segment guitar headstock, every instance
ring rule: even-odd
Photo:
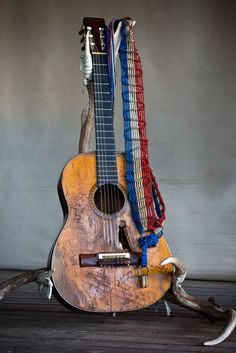
[[[91,54],[93,52],[104,52],[106,48],[106,26],[105,22],[103,18],[99,18],[85,17],[83,20],[82,28],[79,32],[80,35],[82,35],[81,42],[84,43],[86,37],[87,35],[89,40],[88,40]],[[83,49],[84,51],[85,47],[83,44],[82,51]]]

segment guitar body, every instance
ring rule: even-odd
[[[96,205],[95,198],[97,186],[97,170],[95,153],[88,153],[75,156],[66,164],[61,177],[61,185],[68,209],[64,226],[55,243],[51,256],[51,268],[55,270],[53,277],[54,286],[58,296],[73,308],[96,312],[119,312],[140,309],[151,305],[159,300],[167,291],[171,283],[171,269],[161,270],[159,263],[164,259],[170,256],[170,251],[164,237],[159,238],[158,246],[147,249],[149,270],[148,279],[148,288],[141,288],[137,265],[115,266],[99,266],[81,265],[81,259],[85,254],[116,253],[125,252],[121,245],[118,236],[120,224],[125,224],[126,239],[132,253],[140,253],[140,248],[138,242],[140,236],[132,219],[130,205],[128,201],[126,192],[125,159],[124,155],[117,153],[117,170],[119,186],[124,199],[123,204],[117,212],[110,214],[106,214],[100,211]]]

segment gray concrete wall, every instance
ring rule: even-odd
[[[147,117],[149,129],[151,161],[167,206],[167,217],[165,233],[174,255],[184,260],[191,278],[236,279],[235,267],[236,239],[235,235],[236,223],[236,160],[235,136],[236,124],[235,116],[236,104],[236,5],[234,1],[184,0],[133,1],[115,0],[104,1],[52,0],[1,0],[0,5],[0,183],[0,268],[34,268],[46,265],[49,248],[59,232],[62,222],[62,214],[57,195],[57,180],[65,162],[77,152],[80,123],[80,113],[87,100],[86,94],[82,95],[79,67],[80,44],[77,32],[84,16],[101,16],[109,20],[113,17],[131,16],[137,20],[136,39],[143,62]],[[116,117],[117,147],[122,150],[121,102],[118,95],[116,102]]]

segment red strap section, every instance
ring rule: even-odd
[[[136,101],[137,107],[138,121],[140,140],[141,150],[140,148],[141,156],[142,166],[147,166],[147,168],[142,168],[143,186],[144,187],[145,201],[147,212],[147,227],[149,231],[155,232],[157,228],[162,227],[165,219],[165,210],[166,210],[164,202],[158,187],[158,184],[154,175],[149,165],[148,150],[148,142],[146,129],[145,108],[144,101],[142,69],[141,62],[135,43],[134,35],[133,33],[134,47],[134,55],[135,77],[136,87],[139,87],[136,91]],[[160,218],[158,218],[156,213],[155,206],[153,199],[153,191],[152,189],[154,183],[154,185],[156,194],[160,202],[161,214],[162,214]]]

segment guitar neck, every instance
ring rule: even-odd
[[[97,182],[98,186],[105,184],[118,184],[116,155],[114,129],[113,106],[111,100],[110,85],[109,80],[107,58],[107,53],[92,53],[93,65],[93,82],[94,94],[95,116],[95,132],[96,146],[97,168]]]

